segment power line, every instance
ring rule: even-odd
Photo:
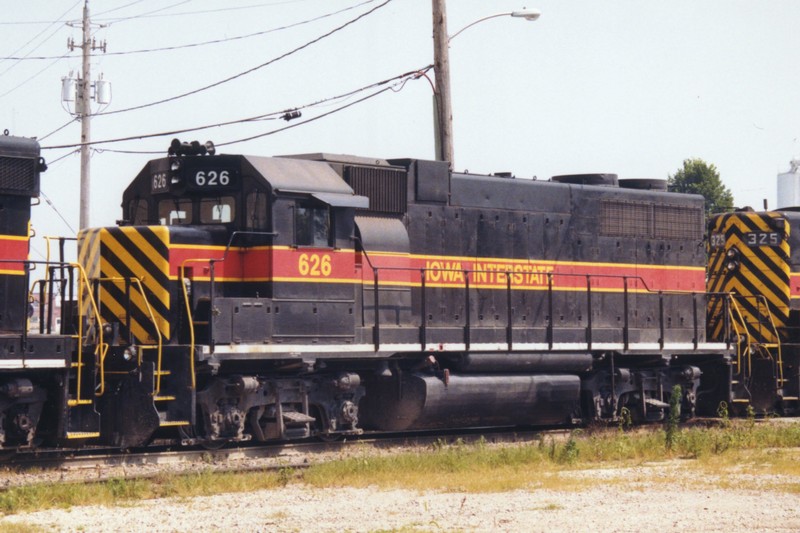
[[[315,121],[363,102],[391,89],[391,87],[385,87],[375,92],[349,103],[317,116],[267,132],[231,141],[216,144],[216,146],[227,146],[268,136]]]
[[[1,94],[0,93],[0,98],[4,97],[30,82],[46,71],[52,67],[62,59],[68,57],[70,54],[64,54],[64,55],[56,59],[52,62],[34,74],[12,88]]]
[[[67,21],[64,17],[70,11],[76,7],[82,0],[79,0],[60,16],[57,20],[51,21],[20,21],[4,22],[0,22],[0,25],[37,25],[44,24],[48,25],[59,24],[63,23]],[[30,40],[36,39],[40,34],[44,32],[48,28],[45,28],[42,32]]]
[[[49,162],[48,165],[52,166],[53,165],[69,156],[79,152],[78,150],[73,150],[69,152],[56,159]]]
[[[43,34],[52,26],[64,21],[56,21],[51,23],[44,29],[15,50],[12,55],[22,50],[37,39]],[[49,35],[34,48],[22,57],[26,57],[28,56],[40,47],[57,33],[62,28],[59,27]],[[16,59],[15,62],[3,71],[0,76],[4,75],[17,65],[18,65],[21,59]],[[79,0],[60,16],[62,18],[79,4],[81,0]],[[7,59],[1,58],[0,61],[1,62]]]
[[[224,79],[194,90],[168,98],[149,103],[113,111],[108,111],[94,114],[94,116],[99,116],[116,114],[145,108],[166,103],[199,93],[224,84],[256,71],[302,50],[340,31],[366,17],[385,6],[389,4],[392,0],[386,0],[379,5],[324,34],[294,49],[266,62]]]
[[[107,21],[107,25],[110,25],[114,23],[129,20],[154,16],[155,13],[158,13],[190,2],[192,0],[182,0],[182,1],[157,9],[138,15],[116,19],[111,19]]]
[[[183,17],[193,15],[211,14],[232,11],[237,11],[256,8],[267,7],[304,2],[310,1],[308,0],[286,0],[246,6],[239,6],[206,10],[201,10],[185,12],[161,14],[161,15],[154,14],[188,2],[189,0],[149,12],[129,17],[124,17],[116,19],[108,19],[107,24],[112,24],[140,18],[158,18],[178,16]]]
[[[44,192],[45,191],[40,190],[40,194],[45,200],[47,204],[51,207],[72,233],[74,235],[78,234],[77,233],[74,228],[73,228],[51,200]]]
[[[360,3],[329,13],[295,23],[279,27],[243,35],[194,43],[165,47],[114,52],[108,52],[104,53],[104,57],[112,56],[127,55],[178,50],[228,42],[246,39],[293,28],[311,23],[343,13],[374,2],[377,0],[367,0]],[[0,60],[10,59],[17,60],[35,60],[60,59],[64,57],[50,56],[16,57],[0,57]]]
[[[174,13],[159,15],[154,14],[189,2],[191,0],[186,0],[160,9],[129,17],[123,17],[116,19],[108,19],[108,23],[112,23],[141,18],[150,18],[179,16],[183,17],[193,15],[215,13],[228,11],[241,10],[265,7],[270,7],[295,3],[306,2],[310,0],[287,0],[244,6],[240,6],[210,10]],[[14,21],[0,22],[0,26],[25,25],[41,25],[65,22],[65,20],[25,20],[21,21]],[[138,0],[128,4],[111,9],[99,14],[104,15],[140,3],[145,0]]]
[[[373,94],[315,118],[302,121],[296,125],[307,123],[358,103],[387,90],[395,90],[393,85],[399,85],[401,89],[409,79],[417,79],[424,76],[427,71],[431,69],[433,65],[429,65],[423,68],[411,71],[386,79],[331,97],[293,108],[292,110],[306,109],[334,101],[349,98],[356,94],[384,85],[388,86]],[[285,110],[258,115],[251,117],[195,127],[155,133],[137,135],[120,138],[73,144],[41,147],[44,150],[62,149],[139,140],[150,138],[169,136],[218,127],[270,119],[278,119],[288,112]],[[121,153],[154,153],[150,152],[117,151]],[[282,131],[290,128],[286,127],[275,131]],[[104,149],[101,151],[115,151],[108,149]]]
[[[45,201],[53,210],[64,223],[74,236],[77,234],[75,230],[49,197],[47,195],[41,187],[39,193],[45,200]],[[81,150],[72,150],[48,163],[51,171],[55,164],[60,162],[71,155],[79,152]]]
[[[38,140],[41,141],[49,137],[68,126],[79,119],[77,116],[76,116],[61,126],[47,134],[39,138]]]
[[[147,0],[136,0],[134,1],[129,3],[121,6],[119,6],[97,14],[99,16],[105,15],[132,6],[143,2]]]

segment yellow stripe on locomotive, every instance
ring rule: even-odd
[[[735,303],[749,331],[759,343],[778,343],[775,332],[785,331],[789,323],[791,303],[790,274],[790,226],[782,213],[745,211],[718,215],[709,221],[709,240],[707,292],[718,294],[730,293],[735,295]],[[725,322],[723,297],[711,297],[709,301],[708,322],[711,338],[721,340]]]
[[[130,332],[137,343],[151,344],[157,342],[159,334],[164,342],[171,337],[169,270],[169,231],[167,227],[149,226],[145,227],[118,227],[84,230],[79,235],[79,260],[86,270],[90,280],[96,280],[102,317],[109,322],[117,322],[126,327],[130,324]]]

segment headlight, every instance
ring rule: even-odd
[[[137,351],[136,347],[132,345],[125,348],[123,352],[123,357],[125,361],[130,361],[134,359],[136,357]]]

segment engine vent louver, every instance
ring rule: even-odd
[[[0,156],[0,190],[27,192],[32,191],[36,188],[36,159]]]
[[[394,168],[382,168],[359,166],[346,166],[345,171],[345,180],[352,188],[355,194],[368,197],[370,201],[369,211],[401,214],[406,212],[407,206],[407,179],[405,170]]]
[[[621,201],[611,201],[603,200],[601,204],[601,234],[608,236],[667,239],[682,239],[697,240],[702,239],[703,221],[703,214],[702,209],[692,207]]]

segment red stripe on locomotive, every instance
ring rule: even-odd
[[[23,263],[10,262],[17,259],[21,261],[27,260],[29,251],[28,238],[11,237],[4,235],[0,235],[0,272],[11,274],[23,274],[25,269]]]

